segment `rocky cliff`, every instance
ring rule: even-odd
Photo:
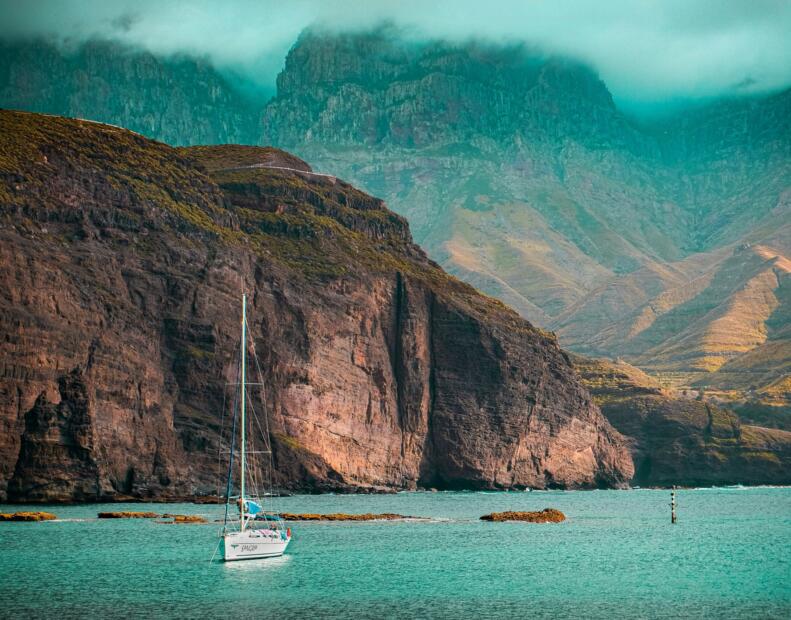
[[[634,484],[646,486],[757,484],[788,484],[791,480],[791,431],[744,424],[730,411],[694,393],[683,394],[661,386],[648,376],[626,363],[591,359],[573,355],[573,362],[606,417],[627,439],[635,464]]]
[[[619,434],[604,419],[553,336],[536,329],[508,308],[444,273],[412,242],[407,223],[379,201],[336,178],[313,174],[306,163],[275,149],[225,146],[177,150],[114,126],[4,111],[0,115],[0,325],[0,425],[0,475],[9,500],[80,500],[129,496],[144,498],[213,493],[217,491],[217,455],[226,383],[232,381],[238,326],[239,290],[249,291],[252,335],[261,359],[278,481],[284,487],[310,489],[435,486],[444,488],[585,487],[620,485],[632,477],[632,463]]]

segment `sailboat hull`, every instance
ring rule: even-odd
[[[280,531],[270,530],[249,530],[242,532],[231,532],[223,535],[223,557],[225,561],[232,561],[248,559],[258,559],[282,556],[290,541],[290,537],[283,537]]]

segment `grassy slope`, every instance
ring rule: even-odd
[[[787,407],[791,402],[791,389],[786,380],[791,370],[791,276],[790,263],[781,250],[769,245],[742,245],[711,262],[713,255],[694,257],[669,268],[661,275],[642,270],[625,278],[621,285],[603,287],[597,300],[586,300],[565,316],[559,330],[561,342],[594,355],[613,349],[632,363],[678,387],[702,388],[729,400],[755,400]],[[597,321],[599,336],[586,340],[587,326]],[[782,229],[770,240],[782,247]],[[653,296],[645,294],[652,286],[657,292]]]
[[[475,289],[445,273],[413,244],[405,220],[387,209],[382,202],[341,181],[278,169],[238,168],[252,163],[271,162],[279,166],[310,169],[304,162],[280,150],[232,145],[176,149],[120,128],[92,122],[22,112],[0,111],[0,175],[17,181],[10,192],[2,189],[3,215],[18,226],[33,226],[29,216],[40,207],[36,197],[45,192],[44,184],[57,178],[53,166],[51,177],[46,172],[56,159],[59,166],[93,168],[108,178],[111,185],[132,189],[140,205],[150,204],[166,216],[156,224],[172,228],[174,235],[186,230],[225,243],[243,245],[293,271],[295,276],[316,280],[356,272],[390,273],[398,270],[427,283],[439,294],[448,296],[477,315],[499,320],[513,329],[534,329],[500,301],[478,293]],[[247,189],[272,196],[271,210],[229,205],[225,188],[234,188],[241,197]],[[59,194],[64,207],[79,211],[79,188],[63,187]],[[124,205],[124,216],[143,222],[147,213],[135,213],[130,205]]]
[[[449,275],[427,258],[421,249],[412,243],[408,225],[405,219],[386,208],[383,202],[334,177],[308,174],[310,167],[296,157],[278,150],[264,147],[238,147],[229,145],[216,147],[192,147],[179,149],[182,154],[208,169],[211,177],[236,205],[242,230],[261,243],[265,251],[305,275],[315,278],[332,277],[359,270],[381,273],[397,271],[428,283],[437,294],[446,295],[479,317],[500,322],[512,329],[538,331],[499,300],[480,293],[471,286]],[[250,168],[259,164],[305,169],[305,173],[269,168]],[[281,234],[283,225],[287,225],[287,234]],[[246,198],[255,198],[248,204]]]

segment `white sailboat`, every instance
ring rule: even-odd
[[[247,449],[247,428],[249,423],[246,409],[247,399],[246,363],[247,349],[246,295],[242,295],[242,308],[238,423],[239,433],[239,493],[237,497],[231,494],[234,463],[234,449],[237,412],[234,410],[234,423],[232,434],[226,491],[226,501],[225,520],[221,535],[222,539],[223,560],[228,561],[277,557],[283,555],[291,539],[291,531],[275,513],[268,512],[263,509],[255,484],[261,482],[255,474],[257,470],[247,466],[248,455],[267,454],[271,463],[271,450],[256,451]],[[230,516],[233,509],[231,503],[234,498],[238,514],[238,522]],[[265,440],[265,447],[269,449],[269,436]],[[264,424],[268,436],[268,424]]]

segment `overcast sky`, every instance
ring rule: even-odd
[[[289,48],[302,29],[315,23],[331,29],[365,29],[387,19],[425,37],[463,40],[472,37],[504,42],[525,41],[551,52],[567,54],[589,62],[600,73],[617,100],[629,104],[776,90],[791,84],[791,0],[389,0],[51,0],[0,0],[0,32],[4,35],[45,35],[73,41],[94,37],[115,39],[162,54],[184,52],[208,55],[218,67],[233,69],[270,88]]]

